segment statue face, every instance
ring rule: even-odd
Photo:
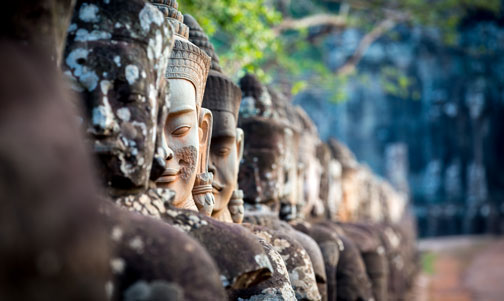
[[[288,221],[296,218],[297,214],[297,204],[298,166],[297,162],[298,158],[297,148],[298,149],[296,136],[291,129],[285,129],[286,152],[283,165],[284,175],[283,175],[285,182],[283,186],[283,191],[280,199],[281,205],[280,217],[283,219]]]
[[[342,167],[340,163],[335,159],[331,159],[328,168],[328,173],[329,183],[327,199],[327,210],[329,211],[329,215],[333,220],[336,219],[339,206],[341,205],[342,199],[342,184],[341,179]]]
[[[283,173],[281,167],[282,161],[282,157],[280,153],[274,150],[268,149],[245,149],[243,161],[239,173],[239,186],[245,193],[244,201],[249,204],[263,204],[268,206],[274,211],[279,211],[279,198],[282,190],[283,178]]]
[[[210,147],[210,155],[209,172],[213,173],[214,177],[213,182],[213,192],[215,199],[214,213],[227,208],[229,202],[233,192],[236,189],[238,178],[239,161],[241,156],[240,151],[243,136],[238,134],[235,118],[231,113],[223,111],[212,111],[213,117],[214,118],[212,135]]]
[[[157,124],[157,116],[163,96],[157,91],[161,91],[158,66],[155,61],[147,57],[146,46],[134,41],[117,41],[104,40],[92,42],[74,42],[67,46],[65,64],[74,89],[80,92],[83,97],[86,116],[86,130],[89,136],[94,152],[98,159],[99,168],[108,186],[119,188],[126,188],[146,186],[148,181],[153,158]]]
[[[320,187],[322,171],[322,167],[316,155],[316,145],[317,141],[310,135],[304,135],[301,141],[305,141],[301,146],[300,153],[300,157],[303,167],[304,165],[303,178],[303,185],[304,203],[301,209],[302,214],[305,216],[309,215],[314,206],[319,202]]]
[[[192,200],[192,190],[194,185],[196,174],[196,169],[199,158],[200,137],[203,135],[202,131],[199,127],[196,103],[196,90],[192,83],[183,79],[169,79],[171,105],[164,129],[164,137],[168,148],[172,150],[168,155],[166,159],[166,168],[163,174],[156,182],[159,187],[173,189],[176,193],[174,206],[184,208],[189,200]]]

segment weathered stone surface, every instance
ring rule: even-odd
[[[386,250],[382,242],[382,238],[380,232],[375,230],[378,225],[370,224],[339,223],[339,225],[347,236],[353,241],[359,250],[363,259],[366,269],[367,274],[372,285],[373,293],[375,300],[389,300],[387,293],[388,288],[389,272]]]
[[[275,249],[282,255],[291,276],[291,282],[298,298],[310,300],[319,300],[321,297],[317,288],[317,282],[325,283],[325,270],[319,270],[317,278],[313,268],[311,256],[313,256],[318,264],[317,267],[320,269],[320,261],[321,254],[315,242],[306,237],[300,241],[295,238],[300,235],[288,224],[271,215],[261,214],[245,215],[245,222],[261,226],[257,228],[252,227],[253,232],[260,237],[267,238],[267,242],[271,243]],[[302,243],[308,244],[306,249]],[[314,251],[308,254],[307,250]]]
[[[72,1],[18,1],[5,6],[1,11],[2,25],[0,32],[0,99],[0,238],[2,242],[0,249],[0,300],[106,300],[104,286],[108,276],[107,260],[109,253],[103,225],[97,213],[97,204],[93,200],[97,192],[90,168],[90,162],[82,142],[81,136],[72,118],[75,113],[68,102],[71,97],[61,81],[61,73],[57,67],[73,5]]]
[[[315,282],[313,268],[311,264],[311,260],[307,251],[303,247],[295,238],[281,230],[273,230],[270,228],[246,223],[242,224],[249,229],[258,237],[271,245],[274,250],[280,254],[283,261],[284,261],[289,274],[290,283],[296,294],[296,299],[309,300],[318,300],[320,297],[317,288],[313,286]]]
[[[190,210],[174,209],[168,209],[166,215],[162,217],[164,221],[172,225],[189,234],[203,245],[215,261],[220,271],[223,284],[227,289],[231,290],[247,288],[261,282],[271,276],[271,264],[268,259],[262,246],[251,233],[239,225],[223,223],[206,216],[200,215]]]
[[[107,300],[104,287],[109,275],[107,263],[109,252],[104,226],[97,215],[96,188],[90,168],[91,164],[80,135],[71,115],[75,114],[68,101],[71,97],[60,80],[61,76],[45,47],[35,42],[29,46],[12,39],[8,40],[3,34],[0,49],[0,98],[0,224],[0,237],[2,244],[0,251],[0,300]],[[30,5],[37,12],[36,4],[45,5],[54,1],[42,1]],[[24,20],[34,26],[38,23],[33,20]],[[8,28],[20,29],[11,23]]]
[[[240,300],[292,300],[296,299],[296,295],[292,287],[288,271],[283,258],[270,243],[262,239],[263,236],[257,236],[258,240],[264,248],[271,263],[271,277],[268,279],[246,289],[242,289],[234,293],[230,297],[230,299],[240,298]]]
[[[158,300],[153,297],[158,296],[163,300],[170,300],[169,296],[176,296],[176,300],[203,300],[218,299],[222,300],[226,298],[216,264],[201,245],[177,228],[169,225],[159,220],[133,212],[129,212],[116,206],[108,200],[104,200],[101,210],[106,219],[113,248],[113,255],[110,261],[114,277],[109,286],[113,296],[119,300],[137,300],[129,298],[146,290],[151,292],[142,292],[152,297],[145,300]]]
[[[108,197],[113,201],[136,213],[126,211],[105,200],[101,208],[109,226],[114,252],[110,264],[115,277],[107,286],[108,292],[119,299],[149,298],[203,300],[214,298],[225,299],[225,293],[215,264],[204,249],[194,240],[176,228],[150,217],[160,217],[173,197],[172,193],[148,189],[155,186],[150,179],[160,177],[159,168],[155,168],[157,174],[151,173],[153,164],[164,167],[164,161],[157,159],[167,153],[160,146],[169,105],[166,100],[164,76],[174,38],[172,30],[165,22],[160,11],[150,4],[140,0],[117,0],[113,1],[78,1],[69,34],[69,38],[65,54],[65,67],[74,89],[80,93],[85,109],[83,123],[91,143]]]

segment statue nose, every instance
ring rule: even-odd
[[[174,157],[174,152],[171,147],[168,146],[168,144],[167,137],[163,134],[157,139],[161,139],[160,147],[161,147],[163,159],[166,161],[172,160]]]
[[[174,153],[172,149],[171,148],[167,148],[166,150],[165,148],[166,154],[166,160],[168,161],[174,158]]]
[[[216,172],[216,169],[213,163],[212,162],[212,161],[209,162],[208,171],[211,173],[215,176]]]
[[[113,112],[108,101],[104,101],[99,105],[93,108],[92,115],[92,126],[94,134],[103,135],[109,135],[116,134],[119,130],[119,126],[116,120]]]

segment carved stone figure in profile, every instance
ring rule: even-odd
[[[384,232],[381,231],[382,225],[375,221],[371,224],[369,219],[377,213],[369,211],[374,208],[372,202],[378,202],[378,198],[374,198],[370,190],[372,183],[373,177],[370,171],[358,164],[354,156],[347,147],[332,138],[329,142],[329,146],[333,155],[337,156],[338,160],[341,164],[343,173],[342,180],[343,201],[342,206],[338,206],[338,212],[341,214],[331,215],[333,221],[332,226],[337,225],[355,244],[359,250],[366,266],[367,273],[372,285],[373,294],[376,300],[388,300],[388,294],[390,262],[390,245]],[[344,218],[347,222],[342,222],[339,218]]]
[[[101,210],[109,225],[111,238],[114,246],[114,256],[110,262],[115,280],[107,285],[109,292],[116,298],[129,300],[139,294],[152,299],[158,298],[178,300],[193,299],[226,298],[215,264],[201,246],[191,238],[172,226],[144,215],[160,218],[167,210],[167,204],[163,202],[163,195],[173,196],[170,191],[155,190],[151,177],[155,178],[152,166],[162,164],[156,157],[164,158],[166,150],[155,146],[159,143],[169,104],[166,100],[164,75],[173,41],[173,33],[156,7],[141,0],[86,1],[78,1],[68,32],[68,41],[64,58],[66,73],[74,89],[80,94],[85,111],[83,122],[107,196],[122,207],[141,214],[126,211],[108,201],[103,202]]]
[[[176,32],[174,47],[165,76],[170,85],[171,109],[164,130],[164,143],[173,151],[165,156],[166,168],[157,182],[158,187],[173,189],[176,193],[173,205],[178,208],[196,210],[206,215],[211,215],[215,201],[212,192],[212,177],[208,170],[208,159],[213,120],[211,112],[201,106],[206,85],[206,81],[210,66],[210,57],[202,50],[188,41],[189,29],[183,22],[183,16],[177,9],[177,1],[170,1],[168,6],[162,1],[152,1],[164,14],[167,21],[171,23]]]
[[[239,197],[237,182],[239,165],[243,152],[243,131],[237,127],[238,113],[241,100],[241,90],[231,79],[224,74],[219,64],[219,59],[207,36],[194,18],[189,15],[184,15],[184,22],[190,27],[190,41],[207,53],[212,59],[211,66],[206,85],[202,106],[212,112],[213,118],[213,124],[210,148],[209,172],[213,173],[213,182],[212,186],[215,199],[215,204],[211,217],[224,222],[233,223],[233,218],[229,206],[230,201],[233,195],[235,200]]]
[[[198,240],[208,251],[217,264],[221,275],[221,280],[228,292],[229,296],[245,297],[248,289],[255,286],[271,277],[272,265],[261,243],[248,231],[238,225],[220,222],[208,216],[212,212],[214,199],[211,186],[212,174],[207,172],[210,139],[212,134],[212,113],[201,106],[211,59],[199,48],[188,40],[189,34],[189,27],[183,23],[183,17],[177,9],[177,1],[152,1],[176,30],[176,39],[165,76],[170,84],[169,89],[172,106],[166,120],[160,147],[165,150],[165,170],[156,183],[159,187],[173,188],[177,195],[174,200],[170,200],[171,208],[161,217],[164,221],[179,228]],[[211,203],[205,201],[210,193]],[[199,198],[202,202],[195,201]]]
[[[232,80],[223,74],[220,66],[218,57],[212,45],[203,30],[192,16],[184,14],[184,21],[190,28],[190,41],[205,51],[213,59],[208,79],[203,102],[203,106],[211,110],[214,118],[211,146],[209,171],[214,175],[213,191],[216,199],[216,203],[212,217],[223,222],[240,223],[243,218],[243,194],[241,190],[237,190],[238,168],[243,151],[243,131],[237,127],[238,113],[241,100],[241,90]],[[297,284],[292,287],[289,274],[281,255],[275,250],[279,247],[270,243],[283,238],[277,234],[257,226],[243,225],[257,235],[258,240],[263,246],[272,264],[273,269],[271,278],[247,290],[246,298],[265,299],[273,298],[285,300],[295,299],[294,289],[298,288]]]
[[[239,174],[239,185],[244,190],[245,212],[245,221],[254,224],[276,231],[290,239],[291,250],[283,250],[286,260],[287,268],[292,275],[296,268],[307,263],[300,262],[294,263],[293,259],[297,256],[290,256],[296,252],[308,253],[310,264],[302,274],[306,275],[304,282],[300,282],[298,290],[310,298],[316,299],[320,298],[316,283],[315,277],[309,276],[309,271],[316,267],[318,280],[325,282],[325,273],[321,253],[316,243],[308,236],[295,230],[285,222],[279,220],[280,208],[280,199],[284,191],[283,187],[284,181],[284,171],[282,165],[285,161],[285,145],[287,124],[285,119],[280,118],[268,90],[253,75],[247,75],[240,80],[243,97],[240,109],[240,116],[239,125],[245,132],[245,145],[244,156]]]

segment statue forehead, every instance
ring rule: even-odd
[[[176,78],[168,79],[170,88],[170,101],[171,105],[170,112],[175,112],[180,109],[189,108],[196,109],[196,91],[194,85],[190,81],[183,79]]]
[[[153,42],[150,38],[163,32],[167,36],[169,30],[168,25],[164,23],[164,19],[162,14],[155,6],[140,0],[101,1],[93,0],[79,0],[76,5],[71,25],[68,30],[70,40],[81,41],[112,40],[117,38],[124,39],[134,39],[141,41],[147,45]]]
[[[149,61],[143,45],[132,41],[115,41],[113,42],[98,41],[88,43],[76,42],[68,46],[66,59],[67,63],[75,61],[75,63],[85,62],[86,65],[94,65],[95,68],[100,69],[114,69],[114,70],[126,68],[129,64],[134,63],[140,64],[139,69],[143,65],[148,65]],[[148,72],[150,68],[145,68]]]
[[[218,111],[212,110],[213,120],[213,125],[212,136],[213,138],[220,137],[236,137],[236,121],[234,116],[232,113],[225,111]]]

